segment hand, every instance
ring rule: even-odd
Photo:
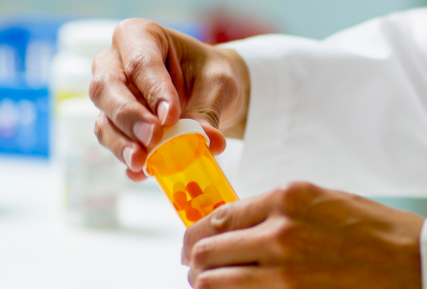
[[[277,189],[265,195],[224,205],[205,218],[190,227],[185,234],[183,252],[183,263],[190,266],[189,280],[193,288],[201,289],[274,288],[298,289],[326,288],[330,289],[339,288],[421,288],[419,239],[423,218],[412,213],[395,210],[369,200],[350,194],[323,189],[307,183],[294,183],[286,187]]]
[[[200,122],[211,141],[210,149],[216,155],[225,149],[225,138],[218,129],[220,127],[241,136],[246,116],[249,86],[249,76],[245,64],[235,51],[216,47],[204,44],[188,36],[164,27],[154,22],[142,19],[129,19],[120,23],[115,30],[111,49],[99,55],[93,63],[93,80],[90,87],[90,98],[101,111],[96,123],[95,132],[101,144],[107,147],[128,166],[127,175],[137,182],[145,177],[141,170],[146,158],[146,149],[155,146],[162,137],[162,126],[172,126],[181,118],[191,118]]]

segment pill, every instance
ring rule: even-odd
[[[210,214],[213,210],[213,206],[211,206],[213,205],[202,208],[201,213],[202,211],[203,216],[206,216]]]
[[[173,193],[175,193],[179,191],[184,192],[186,191],[186,189],[185,185],[181,182],[178,182],[174,184],[173,189]]]
[[[200,187],[196,182],[191,182],[187,184],[186,189],[189,194],[192,197],[190,198],[195,198],[203,194],[203,192]]]
[[[220,202],[215,204],[213,207],[214,210],[221,206],[225,204],[225,202],[223,201]]]
[[[189,203],[187,200],[187,196],[185,192],[180,191],[173,193],[173,203],[175,208],[179,211],[185,210],[188,206],[189,208]]]
[[[215,203],[212,197],[209,195],[202,194],[197,197],[192,199],[191,202],[191,206],[199,210],[206,207],[213,206]]]
[[[190,207],[185,210],[187,220],[191,222],[195,222],[199,220],[203,217],[200,211],[194,208],[192,208]]]
[[[214,185],[210,185],[205,188],[204,193],[211,196],[213,200],[214,205],[215,204],[220,202],[223,201],[223,200],[220,194]]]

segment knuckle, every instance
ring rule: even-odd
[[[150,107],[154,108],[157,102],[157,100],[156,96],[158,96],[162,95],[162,85],[161,85],[158,83],[153,85],[147,90],[146,97],[148,104]]]
[[[125,140],[121,137],[116,138],[112,138],[108,136],[108,129],[111,129],[112,124],[109,120],[105,114],[101,113],[96,120],[95,125],[94,132],[100,144],[108,148],[118,159],[122,160],[122,151],[125,146]]]
[[[117,125],[122,127],[133,126],[133,119],[135,114],[136,108],[134,103],[126,102],[124,102],[116,107],[112,115],[112,121]]]
[[[95,72],[97,67],[99,67],[99,64],[102,63],[101,56],[103,53],[99,54],[94,58],[94,59],[92,63],[92,71]]]
[[[295,237],[295,231],[293,227],[287,222],[280,222],[280,224],[276,226],[276,228],[267,233],[264,241],[269,249],[272,253],[271,255],[279,258],[279,260],[288,259],[292,250],[289,249],[290,245]]]
[[[147,31],[151,33],[155,32],[158,28],[159,24],[151,20],[142,18],[131,18],[123,20],[116,26],[113,36],[113,43],[115,44],[120,43],[122,34],[130,33],[128,31],[133,30],[138,29],[139,32],[143,31]]]
[[[102,114],[100,114],[96,120],[95,123],[94,132],[98,140],[102,145],[103,142],[103,138],[106,122],[106,116]]]
[[[140,26],[146,24],[153,23],[153,21],[147,19],[141,18],[130,18],[120,21],[116,28],[116,31],[128,31],[129,27],[135,26],[136,25]]]
[[[113,36],[113,41],[117,40],[117,38],[116,37],[122,33],[125,32],[129,31],[130,28],[140,24],[146,19],[134,18],[127,18],[129,19],[125,19],[119,22],[115,29]]]
[[[302,182],[292,182],[286,186],[279,189],[274,192],[277,196],[279,207],[284,213],[290,216],[297,216],[303,214],[318,196],[318,188],[310,183]]]
[[[210,106],[208,106],[200,107],[194,110],[195,113],[197,113],[201,114],[205,116],[207,121],[212,125],[217,128],[219,127],[220,119],[220,112],[219,108],[214,105]]]
[[[192,258],[193,264],[195,268],[203,268],[207,260],[212,249],[212,245],[210,242],[204,241],[200,241],[200,242],[196,244],[193,248],[192,254]]]
[[[107,87],[109,83],[110,83],[116,80],[116,78],[113,74],[109,73],[104,74],[96,75],[95,75],[92,80],[90,84],[89,91],[89,95],[91,99],[94,103],[98,103],[101,99],[103,93]]]
[[[127,18],[129,19],[125,19],[119,22],[114,31],[113,37],[113,41],[115,40],[115,36],[123,31],[127,31],[125,30],[134,23],[135,19],[133,18]]]
[[[211,214],[210,224],[212,228],[215,233],[222,233],[231,230],[233,226],[233,211],[232,209],[233,203],[228,203],[220,207]]]
[[[213,78],[216,85],[221,92],[226,95],[237,95],[239,92],[239,87],[237,82],[234,76],[230,73],[226,71],[221,71],[223,72],[215,73],[213,77]]]
[[[213,288],[212,285],[212,279],[209,275],[205,274],[200,274],[196,277],[195,284],[195,289],[208,289]]]
[[[135,52],[136,53],[132,54],[126,62],[124,68],[124,70],[129,79],[130,79],[135,82],[136,79],[140,76],[144,69],[145,69],[149,66],[152,61],[152,57],[149,53]]]

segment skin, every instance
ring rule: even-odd
[[[226,144],[224,135],[242,138],[244,129],[249,93],[249,75],[245,63],[235,51],[228,49],[222,49],[202,43],[188,36],[161,26],[154,22],[143,19],[129,19],[120,23],[114,32],[112,48],[97,56],[93,64],[93,79],[91,83],[89,93],[93,102],[101,111],[95,126],[95,133],[100,143],[111,150],[116,156],[128,166],[127,175],[131,180],[140,181],[146,178],[142,171],[148,148],[155,146],[162,137],[161,117],[158,116],[158,106],[161,101],[166,101],[170,107],[163,126],[172,126],[181,118],[191,118],[199,121],[211,141],[210,149],[215,156],[224,150]],[[139,141],[133,129],[137,123],[148,123],[154,126],[153,135],[148,146]],[[130,161],[126,162],[124,154],[125,148],[131,148],[133,152]]]
[[[190,227],[185,234],[183,251],[183,263],[190,266],[189,281],[193,288],[201,289],[274,288],[298,289],[369,288],[421,288],[419,245],[418,241],[423,219],[418,215],[393,209],[355,195],[325,189],[306,183],[293,183],[287,186],[279,188],[258,197],[224,205],[202,220]]]
[[[257,197],[226,204],[190,227],[185,234],[182,263],[190,267],[189,283],[197,289],[271,288],[301,289],[308,288],[421,288],[419,238],[424,219],[418,215],[396,210],[351,194],[325,189],[306,183],[293,183]],[[101,111],[95,126],[95,132],[101,144],[108,148],[128,166],[126,173],[131,180],[140,181],[146,178],[142,171],[148,149],[156,145],[162,137],[162,127],[172,126],[181,118],[191,118],[200,122],[211,141],[211,151],[217,155],[225,149],[225,136],[243,138],[249,100],[249,72],[244,62],[235,51],[208,45],[148,20],[140,19],[128,19],[119,24],[114,34],[112,47],[97,57],[93,64],[94,77],[90,87],[90,98]],[[149,140],[142,138],[139,127],[151,127]]]

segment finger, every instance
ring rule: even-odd
[[[127,168],[126,174],[129,179],[135,182],[140,182],[147,179],[149,178],[142,172],[133,172],[132,170],[128,169]]]
[[[170,126],[176,123],[179,119],[181,113],[181,109],[178,90],[184,98],[185,93],[184,78],[176,52],[168,35],[161,26],[153,22],[142,19],[130,19],[120,23],[115,32],[114,43],[120,53],[124,70],[128,78],[139,90],[146,100],[149,107],[158,117],[162,125]],[[128,28],[133,26],[133,30]],[[167,68],[165,64],[167,60]]]
[[[249,289],[253,288],[272,289],[319,288],[353,288],[356,282],[369,284],[365,288],[385,288],[390,287],[390,275],[383,271],[356,265],[343,266],[341,265],[327,265],[321,266],[317,264],[313,266],[297,266],[290,264],[283,264],[282,266],[272,267],[250,266],[225,267],[203,271],[197,269],[191,268],[188,274],[188,279],[193,288],[226,289]]]
[[[293,182],[281,188],[281,192],[278,192],[279,197],[278,202],[281,202],[280,210],[289,217],[296,220],[303,220],[308,223],[322,227],[328,226],[329,227],[341,228],[347,225],[356,224],[365,219],[371,220],[376,219],[385,213],[389,215],[393,215],[393,209],[378,204],[372,201],[359,196],[337,191],[322,188],[312,184],[304,182]]]
[[[227,62],[222,62],[209,65],[209,71],[208,71],[199,76],[194,84],[193,90],[190,98],[181,117],[194,119],[201,123],[211,142],[210,150],[215,154],[220,154],[224,150],[226,145],[225,138],[218,130],[222,114],[228,107],[232,107],[235,102],[239,99],[239,85],[233,72]]]
[[[218,155],[222,153],[225,149],[226,147],[226,140],[224,136],[219,130],[214,127],[206,120],[197,115],[196,116],[194,112],[190,114],[184,115],[183,118],[189,118],[194,119],[199,122],[205,132],[208,136],[210,141],[210,144],[209,149],[213,155]]]
[[[260,289],[258,288],[267,289],[290,289],[291,287],[286,286],[286,281],[283,279],[281,267],[269,267],[247,266],[242,266],[240,267],[228,267],[209,270],[200,272],[200,271],[192,269],[189,272],[188,277],[189,281],[193,288],[202,289],[206,288],[213,289]]]
[[[145,147],[152,147],[160,141],[162,134],[162,129],[159,121],[147,108],[136,99],[135,95],[131,92],[126,84],[127,78],[124,73],[117,55],[114,52],[110,51],[102,54],[95,59],[93,67],[94,71],[94,77],[90,86],[90,95],[92,100],[98,108],[103,111],[119,130],[126,134],[130,139],[137,140],[142,143]]]
[[[95,133],[98,139],[101,144],[109,149],[113,152],[115,156],[128,166],[128,168],[135,172],[141,172],[147,155],[145,150],[136,142],[130,139],[118,130],[110,120],[106,116],[102,111],[99,115],[95,124]]]
[[[188,228],[184,236],[183,259],[184,264],[189,265],[193,245],[204,238],[229,231],[242,229],[254,226],[264,221],[267,217],[270,211],[271,206],[270,201],[269,194],[265,194],[260,196],[231,203],[226,204],[220,207],[208,216],[199,221]]]
[[[202,270],[219,267],[249,264],[257,264],[265,254],[264,250],[268,245],[263,237],[265,235],[258,227],[229,232],[203,239],[196,243],[192,249],[191,258],[191,267]]]

